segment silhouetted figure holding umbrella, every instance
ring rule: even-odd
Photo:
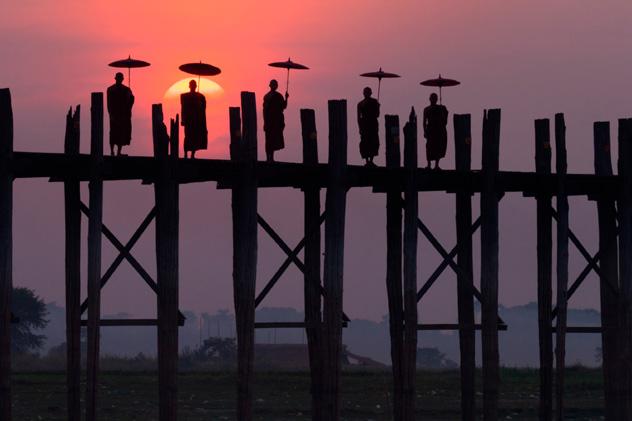
[[[274,152],[284,148],[284,141],[283,132],[285,127],[284,116],[284,111],[287,106],[287,102],[289,95],[286,91],[285,97],[277,91],[278,87],[278,82],[274,79],[269,82],[270,91],[264,97],[263,106],[266,158],[268,162],[274,162]]]
[[[447,131],[448,111],[446,107],[437,103],[438,97],[436,93],[432,93],[429,98],[431,104],[423,109],[423,128],[426,141],[427,168],[431,169],[431,161],[435,161],[435,169],[439,169],[439,160],[445,156],[447,145]]]
[[[181,125],[184,126],[185,135],[184,140],[184,154],[186,159],[188,151],[190,154],[190,158],[194,160],[196,151],[202,149],[207,149],[208,140],[207,136],[206,113],[206,100],[203,94],[196,91],[198,85],[194,79],[189,82],[190,92],[181,94]]]
[[[380,114],[380,106],[379,101],[372,97],[372,89],[366,86],[363,91],[364,99],[357,104],[357,117],[360,136],[360,154],[366,161],[366,166],[375,166],[373,160],[378,154],[379,149],[378,118]]]
[[[134,103],[134,97],[130,88],[122,84],[124,77],[121,72],[117,72],[115,76],[115,84],[111,85],[107,90],[107,107],[110,119],[110,143],[111,155],[114,155],[114,148],[117,147],[117,155],[120,156],[122,147],[131,143],[131,132],[132,128],[131,121],[131,117],[132,107]]]

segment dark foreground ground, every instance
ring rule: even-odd
[[[134,420],[148,421],[157,419],[157,377],[154,373],[102,372],[99,393],[100,419],[121,421]],[[206,372],[202,373],[182,373],[179,383],[179,420],[235,420],[235,374],[230,372]],[[255,411],[257,420],[309,420],[309,374],[304,372],[257,372],[255,388]],[[65,420],[65,378],[63,373],[16,373],[13,378],[14,419],[23,421],[36,420]],[[342,381],[342,416],[344,420],[389,420],[391,411],[390,372],[345,372]],[[419,372],[417,380],[418,393],[417,405],[419,417],[425,420],[459,420],[459,380],[457,371],[439,372]],[[503,369],[500,401],[501,419],[524,420],[537,420],[538,388],[538,371],[523,369]],[[567,380],[567,419],[580,420],[602,420],[602,379],[600,370],[581,368],[569,368]],[[482,404],[479,392],[478,405]]]

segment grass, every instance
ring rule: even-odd
[[[155,373],[139,372],[102,372],[98,393],[100,419],[123,421],[139,420],[146,421],[157,420],[157,377]],[[183,421],[202,420],[235,420],[235,399],[236,393],[235,372],[219,372],[185,372],[179,376],[179,419]],[[310,416],[309,374],[305,372],[256,372],[254,412],[257,420],[309,420]],[[30,372],[13,374],[13,403],[15,420],[65,420],[65,377],[63,373]],[[342,419],[347,420],[389,420],[391,412],[390,372],[376,371],[345,371],[342,378]],[[459,371],[423,371],[417,375],[417,409],[419,418],[426,420],[455,420],[460,418],[459,387]],[[506,369],[501,370],[502,380],[500,394],[501,419],[524,420],[537,420],[538,390],[538,371],[530,369]],[[602,376],[600,370],[580,367],[567,368],[566,393],[567,420],[593,420],[602,418]],[[482,405],[482,395],[477,393],[477,406]],[[482,391],[479,378],[476,390]]]

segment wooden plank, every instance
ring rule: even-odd
[[[13,178],[11,170],[13,150],[13,119],[10,89],[0,89],[0,419],[10,421],[11,417],[11,340],[10,330],[11,316],[12,265],[12,227],[13,197]]]
[[[100,327],[118,327],[141,326],[158,326],[158,319],[101,319],[99,323]],[[184,326],[184,319],[178,319],[178,326]],[[87,320],[81,320],[81,326],[87,326]]]
[[[620,419],[632,419],[632,401],[629,397],[632,393],[631,385],[632,381],[632,366],[629,359],[632,354],[632,225],[632,118],[618,120],[618,173],[621,180],[621,187],[617,203],[619,222],[619,259],[620,293],[620,327],[618,334],[621,342],[620,347],[621,362],[619,375],[617,377],[618,386],[622,397]]]
[[[304,236],[305,240],[304,265],[304,294],[305,324],[309,355],[312,405],[312,420],[317,421],[322,419],[323,366],[322,351],[321,276],[321,244],[320,187],[307,187],[303,190],[304,196]],[[301,109],[300,114],[302,131],[303,151],[303,164],[308,165],[318,165],[317,133],[315,119],[315,113],[313,109]]]
[[[466,192],[459,192],[455,195],[457,250],[457,265],[459,269],[457,276],[457,294],[459,333],[460,366],[461,382],[461,419],[465,421],[474,420],[476,416],[475,397],[475,331],[474,316],[473,277],[472,236],[471,232],[472,220],[472,211],[471,194]],[[455,147],[455,162],[457,171],[471,172],[471,114],[455,114],[453,118]]]
[[[91,94],[91,175],[89,185],[89,207],[91,211],[88,226],[88,268],[87,272],[88,302],[87,351],[86,398],[86,421],[95,421],[97,417],[97,400],[100,334],[99,330],[100,306],[101,252],[102,239],[101,235],[103,204],[103,181],[100,174],[103,157],[103,94],[99,92]]]
[[[321,328],[321,331],[323,326],[322,322],[306,323],[308,322],[255,322],[255,329],[304,329]],[[342,320],[341,327],[344,328],[348,327],[348,322]],[[318,356],[322,359],[322,354]]]
[[[389,313],[389,324],[393,381],[393,419],[399,421],[403,420],[403,395],[404,379],[402,370],[404,337],[403,336],[403,298],[402,275],[402,201],[401,192],[397,189],[389,189],[386,194],[386,203],[387,257],[386,283]],[[386,165],[388,169],[396,169],[401,166],[400,151],[400,138],[399,119],[397,115],[385,115],[385,143]]]
[[[556,382],[555,386],[556,402],[556,419],[560,421],[564,420],[564,391],[567,312],[568,268],[568,254],[569,232],[568,223],[569,213],[568,200],[565,194],[565,179],[567,170],[565,136],[566,129],[563,114],[555,114],[555,123],[556,169],[558,179],[557,211],[558,215],[557,232],[557,262],[556,266],[557,282],[557,305],[558,311],[556,329]]]
[[[330,100],[328,104],[329,122],[329,178],[326,195],[325,249],[324,270],[324,284],[325,292],[323,312],[324,327],[323,340],[324,359],[323,374],[323,421],[338,421],[340,414],[340,381],[342,346],[342,328],[340,322],[342,318],[342,308],[344,249],[344,235],[346,204],[345,168],[347,161],[347,107],[346,100]]]
[[[459,323],[456,324],[444,323],[442,324],[417,324],[417,330],[426,331],[424,330],[433,331],[439,331],[462,330],[463,325]],[[476,323],[466,327],[469,329],[475,330],[482,330],[482,325]],[[509,327],[505,324],[498,323],[498,331],[506,331]]]
[[[603,327],[602,338],[602,366],[604,378],[604,396],[605,420],[614,421],[620,419],[621,396],[617,386],[617,381],[620,371],[617,364],[620,357],[618,346],[618,291],[619,293],[617,234],[615,201],[607,197],[597,198],[597,204],[599,231],[599,239],[601,323]],[[613,175],[611,160],[610,133],[610,122],[595,122],[593,127],[594,137],[594,159],[595,175]]]
[[[241,92],[242,126],[240,138],[231,132],[233,144],[233,161],[240,163],[240,169],[232,194],[233,238],[233,271],[234,297],[237,332],[238,358],[238,368],[237,419],[249,420],[253,419],[253,409],[254,318],[257,252],[257,180],[256,176],[257,144],[257,123],[255,94],[250,92]],[[230,126],[233,130],[237,126],[235,111],[230,114],[231,121]]]
[[[66,382],[67,388],[67,416],[69,421],[81,421],[81,396],[80,385],[81,375],[80,318],[81,314],[80,303],[81,273],[81,227],[80,194],[80,181],[67,178],[64,183],[65,235],[65,282],[66,316],[67,372]],[[64,153],[70,156],[75,156],[79,154],[80,146],[80,106],[77,106],[73,115],[71,108],[67,114]]]
[[[403,421],[415,421],[415,409],[416,389],[415,385],[416,375],[417,333],[417,245],[418,233],[417,229],[418,213],[418,193],[416,187],[415,175],[418,161],[417,156],[417,117],[413,108],[410,114],[408,122],[404,125],[404,167],[407,172],[407,180],[404,195],[405,204],[404,209],[403,250],[403,286],[404,320],[403,371]]]
[[[489,421],[498,419],[499,382],[498,315],[498,260],[499,256],[498,221],[498,193],[495,182],[499,164],[500,119],[501,115],[500,109],[485,110],[483,125],[483,142],[482,165],[483,184],[481,190],[480,206],[481,210],[481,293],[483,299],[481,305],[482,339],[483,410],[483,420]]]
[[[155,227],[157,274],[158,378],[159,400],[159,421],[175,421],[177,417],[177,402],[178,322],[178,312],[179,282],[178,277],[179,257],[178,253],[179,235],[179,185],[175,180],[175,168],[178,151],[178,118],[170,122],[171,137],[163,121],[162,104],[152,104],[152,125],[154,152],[158,168],[158,175],[154,184],[156,219]]]
[[[551,196],[546,194],[536,195],[537,207],[537,281],[539,340],[539,357],[540,365],[539,376],[540,380],[539,391],[539,420],[547,421],[552,419],[553,403],[553,343],[550,328],[552,321],[552,218],[550,213],[551,203]],[[536,175],[551,175],[551,153],[550,124],[549,119],[535,120],[535,159]]]

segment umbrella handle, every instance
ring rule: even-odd
[[[131,69],[132,68],[128,67],[128,83],[130,90],[131,88]]]
[[[381,78],[378,78],[378,90],[377,99],[379,103],[380,94],[381,84]]]
[[[442,88],[440,85],[439,90],[439,97],[440,105],[442,105]]]
[[[290,92],[289,91],[289,82],[290,74],[290,70],[288,67],[287,71],[286,86],[286,93]]]

